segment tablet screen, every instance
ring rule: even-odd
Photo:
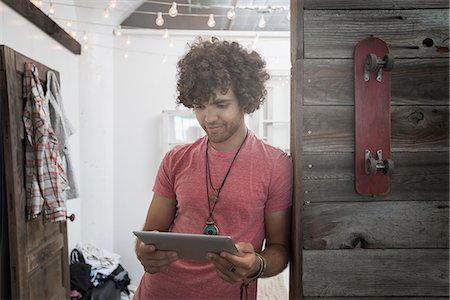
[[[153,244],[159,250],[174,251],[178,253],[178,257],[182,259],[199,260],[206,260],[206,254],[209,252],[219,253],[223,251],[227,251],[233,254],[237,254],[238,252],[234,242],[230,236],[208,235],[165,232],[149,231],[132,231],[140,240],[146,244]]]

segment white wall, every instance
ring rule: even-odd
[[[179,32],[170,32],[174,45],[172,49],[168,47],[169,41],[161,37],[162,32],[149,31],[136,35],[130,35],[131,45],[124,45],[125,37],[115,39],[114,69],[114,221],[115,225],[114,250],[122,256],[122,263],[125,269],[129,272],[132,284],[137,285],[144,271],[134,253],[134,241],[133,230],[141,229],[144,223],[147,210],[151,200],[153,184],[160,160],[163,155],[161,141],[162,110],[171,110],[176,108],[176,64],[178,60],[186,51],[186,44],[193,41],[198,32],[193,32],[186,34]],[[290,70],[289,43],[289,36],[282,37],[259,38],[256,48],[266,59],[269,70]],[[240,41],[245,45],[251,46],[254,39],[254,34],[243,34],[244,36],[226,38]],[[124,52],[128,51],[128,59],[124,58]],[[167,61],[163,62],[165,56]]]
[[[74,55],[0,1],[0,44],[4,44],[59,71],[61,76],[62,93],[67,113],[77,132],[70,141],[80,187],[80,199],[68,201],[68,211],[77,215],[76,221],[69,224],[69,247],[70,251],[78,242],[91,242],[95,245],[121,255],[124,268],[129,272],[132,284],[137,285],[144,270],[135,256],[133,230],[142,228],[147,210],[152,196],[152,187],[163,152],[161,144],[161,111],[175,109],[176,87],[176,63],[186,50],[186,43],[193,41],[195,36],[204,33],[194,32],[184,33],[170,32],[174,45],[173,49],[168,47],[169,41],[162,38],[162,32],[139,32],[130,36],[132,44],[124,45],[125,38],[110,35],[114,25],[119,24],[127,9],[122,6],[122,15],[112,15],[108,22],[112,27],[97,27],[81,22],[78,30],[95,32],[89,35],[89,48],[79,56]],[[266,58],[268,70],[290,70],[289,46],[289,35],[265,37],[261,34],[255,48]],[[95,10],[88,11],[70,6],[58,6],[56,16],[60,19],[71,19],[75,21],[72,26],[77,26],[76,20],[104,23],[108,21],[100,20]],[[251,48],[255,37],[254,33],[243,33],[236,37],[224,32],[215,35],[226,35],[228,39],[237,40]],[[138,5],[138,0],[117,3],[132,8]],[[80,0],[60,0],[69,4]],[[129,55],[128,60],[123,57],[126,50]],[[163,62],[164,55],[168,61]]]
[[[66,112],[76,131],[76,133],[70,139],[71,152],[74,160],[76,174],[79,175],[80,147],[79,97],[79,65],[78,67],[79,56],[75,55],[62,46],[52,38],[32,24],[2,2],[0,2],[0,44],[5,45],[15,50],[60,72],[61,90]],[[76,213],[77,219],[74,223],[69,223],[69,247],[72,248],[77,241],[81,239],[81,220],[80,199],[68,201],[68,213]],[[76,20],[76,10],[69,6],[64,8],[64,13]]]

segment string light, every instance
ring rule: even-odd
[[[109,4],[109,8],[112,9],[116,8],[116,3],[117,5],[116,0],[110,0]]]
[[[162,60],[163,63],[167,62],[167,56],[164,56]]]
[[[83,40],[86,41],[88,40],[88,37],[85,31],[83,35]]]
[[[75,32],[74,30],[71,34],[73,38],[76,38],[77,34],[76,30]]]
[[[235,8],[233,7],[231,8],[227,11],[227,17],[230,21],[231,20],[235,17]]]
[[[71,21],[69,19],[66,24],[67,27],[71,27],[72,25]]]
[[[106,8],[104,11],[104,15],[103,15],[105,19],[109,18],[110,14],[110,12],[109,8]]]
[[[50,2],[49,7],[49,14],[51,15],[55,14],[55,10],[52,2]]]
[[[167,28],[166,30],[165,28],[164,33],[162,37],[165,39],[167,39],[169,36],[169,32]]]
[[[169,10],[169,15],[172,17],[176,17],[178,13],[177,7],[177,3],[175,2],[173,2],[171,8]]]
[[[212,14],[210,14],[209,17],[207,24],[209,28],[215,27],[216,23],[214,19],[214,15]]]
[[[173,48],[174,46],[173,40],[171,39],[169,43],[169,48]]]
[[[125,52],[124,57],[126,60],[129,56],[128,52]]]
[[[121,28],[120,24],[117,28],[113,29],[113,34],[117,36],[121,36],[122,34]]]
[[[88,50],[89,48],[87,44],[84,45],[84,50]]]
[[[164,20],[162,16],[162,12],[158,12],[157,17],[155,22],[157,26],[162,26],[164,24]]]
[[[260,28],[264,28],[266,26],[266,22],[264,16],[264,14],[261,14],[258,24],[259,29]]]
[[[132,44],[131,43],[130,37],[128,36],[127,35],[126,44],[128,45]]]
[[[38,0],[40,1],[37,1],[37,6],[41,7],[43,3],[42,0]]]

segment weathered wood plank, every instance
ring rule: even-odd
[[[303,288],[305,296],[328,296],[341,297],[357,296],[361,297],[412,296],[448,296],[449,284],[449,254],[448,249],[354,249],[350,250],[303,250]]]
[[[304,180],[317,179],[353,179],[354,175],[354,154],[349,152],[345,153],[333,153],[326,152],[322,153],[305,153],[303,157],[304,163],[302,170],[302,176]],[[446,151],[436,152],[392,152],[392,158],[395,163],[395,169],[393,177],[399,176],[420,175],[444,175],[449,173],[449,154],[448,149]]]
[[[424,151],[446,151],[448,148],[448,121],[449,113],[448,106],[393,106],[391,109],[391,126],[392,148],[393,152],[409,151],[413,152]],[[303,151],[308,152],[349,152],[354,151],[354,106],[303,106]]]
[[[391,73],[391,105],[448,105],[449,93],[449,61],[446,57],[445,59],[396,59],[394,68]],[[354,89],[353,72],[353,60],[345,59],[306,59],[304,62],[304,79],[303,83],[304,87],[304,105],[354,105]]]
[[[392,248],[414,249],[429,248],[441,248],[448,249],[449,245],[448,237],[449,233],[449,205],[448,201],[385,201],[377,202],[311,203],[304,206],[303,213],[303,225],[304,249],[312,249],[317,250],[326,249],[373,248],[379,249]]]
[[[427,1],[419,0],[380,0],[376,1],[370,0],[357,0],[359,1],[351,0],[304,0],[304,5],[305,9],[375,9],[409,9],[432,8],[449,8],[449,2],[446,0],[431,0]]]
[[[449,200],[449,151],[442,152],[415,152],[395,152],[391,154],[396,166],[394,173],[391,177],[391,192],[385,196],[376,198],[360,195],[355,192],[354,173],[354,153],[307,153],[303,156],[304,164],[302,171],[303,181],[303,203],[348,201],[413,200]]]
[[[301,112],[302,107],[302,103],[296,98],[303,93],[303,86],[301,83],[303,80],[303,59],[294,61],[291,70],[291,77],[293,81],[291,85],[291,133],[291,141],[292,155],[294,170],[293,174],[294,178],[292,217],[291,244],[292,249],[297,249],[291,253],[290,270],[290,284],[289,293],[291,299],[299,299],[303,295],[301,278],[302,270],[302,226],[302,216],[303,186],[302,182],[303,154],[302,144],[303,136],[298,133],[302,132],[303,116]]]
[[[75,54],[81,54],[81,45],[56,23],[51,19],[42,11],[33,5],[30,1],[26,0],[1,0],[6,4],[13,9],[18,13],[35,25],[54,39],[71,52]]]
[[[305,58],[352,58],[354,47],[358,41],[371,35],[381,38],[389,44],[394,57],[448,57],[448,9],[421,9],[418,10],[304,10],[305,19],[304,26],[304,52]]]

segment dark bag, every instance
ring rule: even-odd
[[[84,257],[81,252],[74,248],[71,253],[70,276],[71,290],[76,290],[83,294],[83,295],[87,292],[89,288],[91,283],[90,279],[91,273],[91,265],[85,263]]]

